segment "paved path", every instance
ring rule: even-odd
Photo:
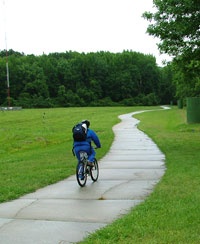
[[[39,190],[34,193],[29,194],[11,202],[0,204],[0,244],[62,244],[78,242],[92,232],[107,225],[127,212],[146,198],[152,191],[155,185],[165,172],[164,160],[164,156],[153,142],[142,132],[138,130],[136,125],[139,121],[131,117],[134,113],[119,116],[122,121],[113,128],[116,136],[109,153],[100,161],[100,173],[99,180],[94,184],[89,179],[85,188],[80,188],[77,183],[74,175],[62,181]]]

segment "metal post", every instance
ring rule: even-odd
[[[4,15],[5,19],[4,18],[5,26],[5,38],[6,54],[6,68],[7,84],[7,95],[8,103],[8,107],[10,107],[10,87],[9,72],[8,57],[7,42],[6,27],[6,13],[5,0],[3,0],[4,7],[5,13],[5,17]]]

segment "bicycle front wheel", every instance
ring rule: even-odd
[[[79,163],[76,168],[76,178],[78,183],[81,187],[85,186],[87,179],[86,166],[87,165],[83,163]]]
[[[90,169],[90,171],[91,178],[94,182],[97,181],[99,174],[99,169],[97,160],[95,158],[94,162],[94,166]]]

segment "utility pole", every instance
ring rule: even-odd
[[[7,93],[8,107],[10,107],[10,87],[9,72],[8,57],[7,42],[6,27],[6,9],[5,0],[3,0],[4,8],[4,16],[5,32],[5,38],[6,54],[6,69],[7,85]]]
[[[6,69],[7,83],[7,95],[8,103],[8,107],[10,107],[10,88],[9,73],[9,68],[8,61],[8,57],[7,44],[6,47]]]

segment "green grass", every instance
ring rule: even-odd
[[[200,124],[187,125],[185,110],[173,109],[170,110],[145,113],[134,116],[142,120],[138,127],[149,135],[166,155],[166,173],[153,192],[144,202],[136,207],[127,215],[95,233],[81,243],[146,243],[151,244],[178,243],[200,243],[200,149]],[[91,120],[92,127],[99,135],[103,148],[97,151],[97,158],[101,158],[108,151],[113,139],[112,126],[119,122],[118,115],[138,110],[148,109],[143,107],[115,107],[113,108],[86,108],[40,109],[0,112],[0,202],[11,200],[49,184],[56,182],[74,174],[76,165],[76,160],[71,153],[72,143],[71,127],[77,122],[86,118]]]
[[[113,223],[91,235],[81,243],[147,243],[151,244],[172,243],[176,244],[189,243],[200,243],[200,124],[196,124],[190,125],[186,124],[186,117],[185,110],[172,109],[164,111],[158,111],[140,114],[135,117],[141,120],[139,128],[147,133],[157,144],[166,156],[166,164],[167,170],[164,176],[153,192],[143,203],[132,209],[130,213],[119,219]]]
[[[27,193],[32,192],[41,187],[54,183],[67,177],[75,173],[76,161],[71,152],[72,146],[72,135],[71,130],[74,124],[84,119],[89,119],[91,122],[91,126],[99,135],[102,145],[102,149],[98,150],[97,154],[97,158],[101,158],[108,151],[113,139],[113,135],[112,126],[119,122],[118,115],[136,110],[145,109],[141,107],[117,107],[113,108],[107,107],[101,108],[75,108],[41,109],[33,109],[17,111],[1,111],[0,114],[0,202],[4,202],[10,200],[15,199]]]

